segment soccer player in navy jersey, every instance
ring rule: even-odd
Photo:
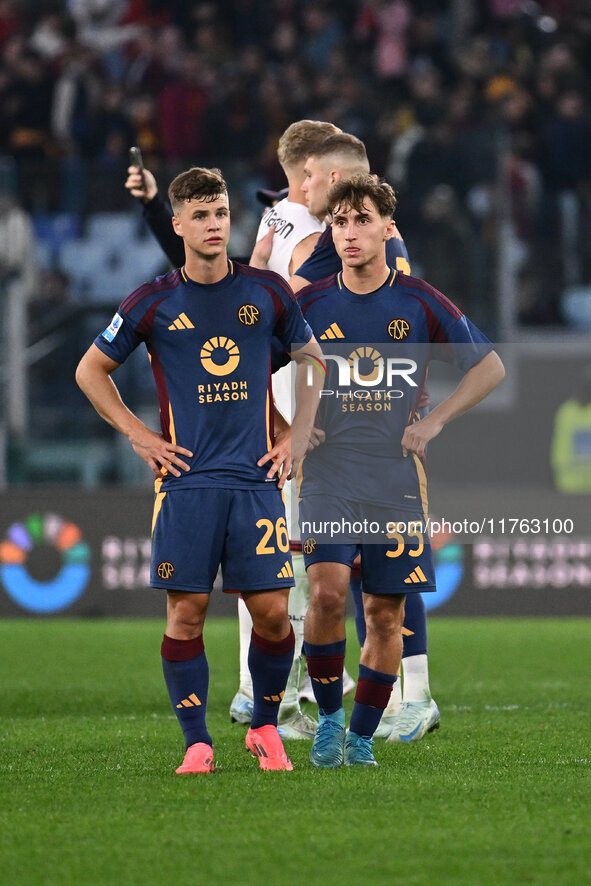
[[[427,533],[425,447],[452,420],[485,398],[505,376],[502,364],[489,341],[447,298],[423,281],[399,272],[386,261],[386,243],[396,234],[392,215],[397,201],[391,188],[365,174],[338,182],[329,192],[328,205],[335,246],[343,264],[341,272],[298,293],[302,312],[313,328],[335,330],[331,357],[325,354],[326,375],[318,414],[325,441],[309,453],[302,464],[300,521],[311,599],[305,626],[305,653],[319,709],[319,725],[310,756],[313,765],[330,768],[346,765],[375,766],[372,738],[397,678],[402,652],[402,628],[406,594],[436,590],[433,561]],[[342,701],[342,674],[345,652],[345,604],[352,562],[360,552],[367,637],[362,650],[356,694],[348,733]],[[456,390],[420,420],[417,411],[430,357],[429,345],[436,345],[466,373]],[[395,372],[392,385],[383,372],[389,345],[396,345],[396,357],[387,366]],[[340,525],[343,531],[335,537],[332,527]],[[372,544],[373,526],[379,541]]]
[[[303,361],[321,352],[288,287],[278,275],[236,264],[227,259],[230,219],[227,186],[219,171],[195,167],[177,176],[169,187],[175,233],[184,242],[185,266],[140,287],[123,301],[108,328],[98,337],[81,360],[76,375],[78,383],[103,418],[128,437],[135,452],[150,466],[156,477],[152,547],[151,586],[167,590],[167,621],[161,651],[164,675],[171,702],[184,734],[187,754],[177,773],[211,772],[214,767],[212,741],[206,723],[209,676],[203,640],[203,627],[214,578],[221,563],[224,590],[243,593],[253,621],[249,661],[253,679],[254,708],[245,745],[259,759],[261,769],[292,769],[277,731],[277,714],[293,658],[294,637],[286,606],[293,574],[281,491],[286,479],[297,467],[307,448],[318,399],[316,390],[307,391],[303,376]],[[147,347],[159,397],[162,433],[149,429],[124,405],[110,376],[141,342]],[[271,344],[275,337],[302,367],[297,384],[298,404],[291,434],[274,440],[270,382]]]
[[[261,220],[256,239],[262,239],[271,228],[271,236],[267,237],[268,251],[264,267],[279,273],[285,280],[308,258],[325,226],[323,210],[321,220],[308,211],[301,186],[304,178],[304,165],[309,153],[321,144],[327,137],[341,131],[331,123],[306,119],[294,122],[284,131],[279,140],[277,155],[288,182],[288,187],[278,200],[269,202],[273,210],[268,210]],[[282,739],[312,739],[318,725],[301,707],[299,695],[302,657],[303,625],[309,597],[306,574],[301,553],[297,521],[290,521],[290,486],[286,484],[285,491],[295,585],[289,596],[289,615],[295,634],[294,660],[278,716],[278,727]],[[169,243],[171,228],[169,211],[159,196],[155,179],[150,171],[130,167],[126,187],[144,204],[146,216],[164,250],[179,265],[184,257],[177,254],[178,237]],[[253,709],[252,682],[248,661],[252,621],[243,600],[238,598],[240,644],[240,680],[238,690],[230,704],[231,721],[249,725]],[[291,368],[287,365],[278,370],[274,363],[273,394],[277,412],[275,417],[277,425],[285,416],[291,419]],[[345,671],[345,692],[354,690],[354,682]],[[280,348],[275,352],[280,356]]]
[[[396,683],[375,737],[401,741],[417,741],[438,725],[440,717],[438,707],[431,696],[428,661],[426,612],[421,594],[415,594],[408,602],[405,612],[403,658],[404,685]],[[302,189],[309,212],[319,219],[326,219],[328,191],[332,185],[355,174],[369,172],[369,163],[363,142],[351,134],[334,133],[316,145],[304,164]],[[156,182],[151,172],[130,167],[126,188],[143,203],[145,218],[161,246],[174,265],[182,264],[178,240],[172,233],[169,208],[159,195]],[[321,280],[341,270],[341,261],[334,247],[332,229],[329,224],[320,236],[311,254],[288,280],[295,293],[304,286]],[[389,265],[410,274],[408,255],[404,243],[395,225],[394,234],[386,243],[386,252]],[[264,269],[269,259],[275,237],[271,234],[257,242],[250,263]],[[355,571],[351,584],[356,606],[356,623],[360,644],[364,643],[365,635],[359,576]],[[249,698],[240,690],[232,702],[231,716],[249,718]],[[318,335],[330,340],[330,330],[317,330]],[[425,409],[429,398],[426,393],[419,408]],[[250,695],[250,687],[242,687]]]

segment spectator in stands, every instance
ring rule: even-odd
[[[127,6],[126,0],[67,0],[68,11],[77,25],[77,39],[83,45],[91,49],[101,57],[106,71],[110,78],[118,80],[123,77],[125,66],[125,59],[122,48],[139,36],[141,27],[136,24],[124,24],[123,20]]]
[[[23,25],[21,9],[19,9],[20,5],[16,0],[0,0],[0,49],[3,49],[4,45],[9,39],[20,31]]]
[[[27,4],[26,22],[15,0],[0,0],[0,150],[18,157],[21,187],[27,207],[87,209],[85,179],[97,178],[96,157],[115,157],[136,128],[151,167],[172,175],[182,155],[192,162],[219,162],[231,174],[233,190],[250,195],[263,180],[278,188],[282,174],[274,158],[278,136],[293,119],[321,116],[367,140],[377,170],[399,186],[401,224],[419,263],[428,223],[420,208],[427,195],[441,184],[453,187],[462,212],[469,211],[475,235],[491,263],[495,261],[495,191],[501,178],[503,152],[515,155],[518,141],[528,138],[528,179],[540,181],[540,210],[533,251],[543,279],[555,281],[554,290],[541,292],[537,308],[527,315],[532,322],[557,320],[561,294],[566,285],[589,285],[591,269],[577,257],[589,226],[589,115],[584,84],[590,69],[586,42],[591,16],[584,4],[524,4],[506,0],[487,4],[410,3],[406,0],[349,0],[319,4],[309,0],[249,0],[188,4],[178,0],[62,0],[62,4]],[[97,141],[89,129],[96,110],[119,82],[124,84],[126,102],[119,108],[128,125]],[[45,184],[31,162],[41,159],[49,167]],[[557,266],[544,239],[560,243]],[[59,195],[57,164],[70,191]]]
[[[210,73],[196,52],[187,52],[183,59],[182,68],[178,77],[165,85],[158,97],[160,132],[160,140],[165,158],[169,160],[182,160],[203,156],[208,145],[204,117],[209,101],[208,87],[210,78]]]
[[[421,211],[426,237],[422,252],[421,273],[435,288],[446,293],[462,312],[474,317],[476,322],[482,324],[483,319],[489,319],[487,305],[480,299],[477,284],[477,255],[475,249],[473,231],[453,189],[449,185],[441,184],[428,193],[422,203]]]
[[[15,197],[7,169],[0,176],[0,344],[3,356],[2,364],[6,374],[4,409],[8,430],[17,436],[25,434],[27,425],[26,376],[27,307],[35,291],[37,276],[34,233],[30,217],[22,208]]]
[[[50,134],[49,110],[51,105],[52,81],[39,56],[16,38],[13,43],[14,53],[10,58],[10,79],[5,97],[5,112],[8,131],[8,147],[12,155],[19,160],[29,158],[41,158],[45,156],[49,142]],[[5,57],[9,58],[9,49],[7,48]]]

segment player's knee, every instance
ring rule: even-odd
[[[284,638],[289,631],[289,624],[287,597],[274,594],[269,594],[257,601],[258,605],[251,607],[251,615],[256,633],[268,639],[278,641]]]
[[[202,633],[207,609],[208,597],[200,599],[206,595],[182,594],[169,594],[167,609],[167,633],[175,632],[171,635],[188,639],[196,638]]]
[[[274,607],[267,612],[259,614],[256,618],[253,618],[253,626],[256,633],[270,640],[277,641],[282,640],[289,633],[290,624],[287,611]]]
[[[401,632],[404,615],[403,600],[397,595],[391,598],[375,597],[366,597],[364,609],[367,632],[373,634],[379,639],[386,639],[392,636],[394,632]]]
[[[341,617],[345,609],[346,596],[341,592],[339,588],[333,585],[321,584],[317,584],[310,587],[310,605],[317,613],[322,618]]]

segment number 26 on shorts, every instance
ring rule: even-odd
[[[278,550],[285,553],[289,551],[289,540],[285,518],[280,516],[274,524],[272,520],[265,518],[261,518],[255,524],[257,528],[265,530],[256,548],[257,555],[275,554],[276,550],[275,546],[269,542],[275,541]]]

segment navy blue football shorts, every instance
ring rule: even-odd
[[[315,562],[340,563],[351,567],[357,555],[361,554],[361,574],[364,593],[380,595],[436,591],[435,573],[432,549],[422,514],[410,512],[393,515],[391,510],[373,506],[368,509],[365,505],[324,497],[320,508],[314,496],[309,496],[300,502],[301,540],[306,569]]]
[[[276,488],[267,488],[263,491],[216,488],[183,489],[157,493],[154,508],[150,583],[152,587],[184,592],[211,593],[218,569],[221,564],[224,591],[250,592],[294,586],[293,572],[282,492]]]

